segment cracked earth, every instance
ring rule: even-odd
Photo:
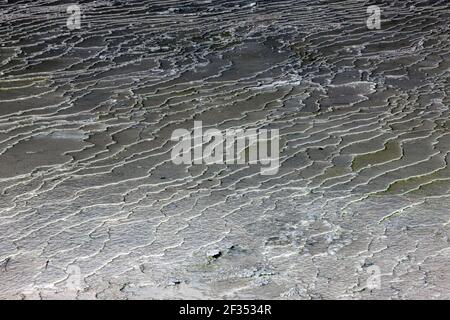
[[[395,0],[389,2],[357,0],[211,1],[78,1],[82,11],[81,29],[71,31],[66,27],[68,1],[0,1],[0,298],[5,299],[221,299],[450,299],[450,166],[450,86],[450,6],[447,1]],[[262,176],[257,165],[174,165],[171,160],[171,133],[178,128],[192,128],[194,121],[203,121],[204,126],[224,130],[232,128],[280,129],[280,169],[277,175]],[[380,30],[367,30],[367,6],[380,4],[383,18]],[[375,275],[378,286],[369,286]]]

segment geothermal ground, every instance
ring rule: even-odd
[[[72,14],[66,11],[71,1],[1,1],[0,7],[0,299],[211,299],[450,299],[450,109],[450,4],[446,1],[287,0],[283,1],[153,1],[133,0],[79,1],[81,28],[68,28]],[[172,133],[179,128],[192,129],[194,121],[202,121],[204,127],[225,130],[235,128],[280,129],[280,169],[276,175],[263,176],[258,165],[175,165],[171,159]],[[368,29],[368,7],[375,4],[381,6],[381,29]]]

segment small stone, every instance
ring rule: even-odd
[[[222,256],[222,252],[221,251],[217,249],[212,249],[214,250],[209,250],[207,253],[208,258],[217,259],[221,256]]]

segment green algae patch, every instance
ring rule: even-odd
[[[448,189],[450,185],[450,179],[448,178],[443,178],[441,179],[433,180],[427,183],[422,185],[416,190],[411,191],[410,194],[418,196],[419,195],[423,196],[424,195],[430,195],[430,196],[439,194],[446,195]]]
[[[404,192],[408,190],[414,189],[421,186],[421,185],[429,183],[431,181],[439,179],[439,173],[440,170],[429,174],[410,178],[397,181],[391,184],[385,192],[386,193],[395,193]]]
[[[411,195],[420,195],[428,191],[431,195],[433,188],[448,188],[450,181],[450,176],[443,174],[444,168],[424,175],[417,176],[396,181],[390,184],[386,190],[375,193],[379,196],[390,194],[399,194],[403,193]]]
[[[353,161],[351,167],[353,171],[358,171],[364,168],[369,166],[383,163],[397,159],[401,158],[402,154],[402,150],[399,143],[395,141],[388,141],[385,145],[384,149],[376,152],[356,156]]]
[[[305,63],[313,62],[318,58],[307,48],[306,44],[301,43],[297,43],[290,46],[291,49],[296,55],[298,57]]]
[[[179,91],[173,92],[172,95],[173,96],[177,97],[182,96],[186,96],[196,94],[200,93],[199,92],[199,88],[195,87],[191,87],[193,88],[189,88]]]
[[[338,166],[334,166],[327,169],[322,176],[322,178],[327,179],[333,178],[345,175],[350,173],[349,168],[347,167]]]

